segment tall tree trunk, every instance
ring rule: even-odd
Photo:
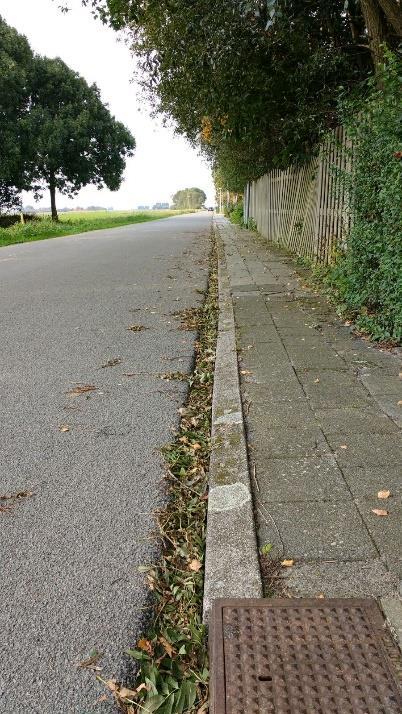
[[[385,37],[385,25],[381,9],[377,0],[360,0],[361,8],[368,34],[369,44],[375,70],[379,69],[379,65],[383,62],[384,56],[382,44],[384,43]]]
[[[383,11],[389,25],[398,37],[401,38],[402,36],[402,8],[400,3],[396,0],[379,0],[379,3]]]
[[[49,183],[49,187],[51,203],[51,216],[53,221],[58,221],[58,215],[56,205],[56,193],[55,180],[54,173],[50,175]]]

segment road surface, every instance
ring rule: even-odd
[[[207,282],[207,263],[211,217],[204,213],[0,248],[0,497],[25,491],[34,494],[15,501],[0,500],[0,506],[12,509],[0,512],[0,714],[82,714],[111,712],[111,705],[97,702],[104,692],[92,671],[76,667],[94,649],[101,653],[102,677],[123,677],[127,666],[123,652],[136,643],[146,609],[147,595],[138,566],[155,558],[152,512],[164,500],[160,447],[171,439],[178,422],[178,408],[186,396],[183,382],[162,380],[161,373],[192,371],[194,334],[179,330],[179,322],[171,313],[199,303]],[[138,332],[127,328],[134,325],[147,328]]]

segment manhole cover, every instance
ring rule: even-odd
[[[375,601],[351,599],[284,599],[268,600],[216,600],[213,607],[210,626],[212,714],[402,714],[402,697],[391,669],[383,643],[383,619]]]

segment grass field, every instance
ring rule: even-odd
[[[76,212],[60,213],[58,222],[52,222],[49,216],[44,216],[37,220],[28,222],[24,225],[18,223],[8,228],[0,228],[0,247],[19,243],[32,241],[108,228],[151,221],[185,213],[186,211],[165,210],[151,211],[112,211]]]

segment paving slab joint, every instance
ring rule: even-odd
[[[222,239],[219,230],[222,224],[216,223],[219,263],[218,272],[219,300],[219,318],[212,409],[212,445],[210,463],[203,608],[205,621],[207,623],[213,600],[220,598],[262,598],[262,585],[254,520],[252,495],[239,380],[233,305]]]

